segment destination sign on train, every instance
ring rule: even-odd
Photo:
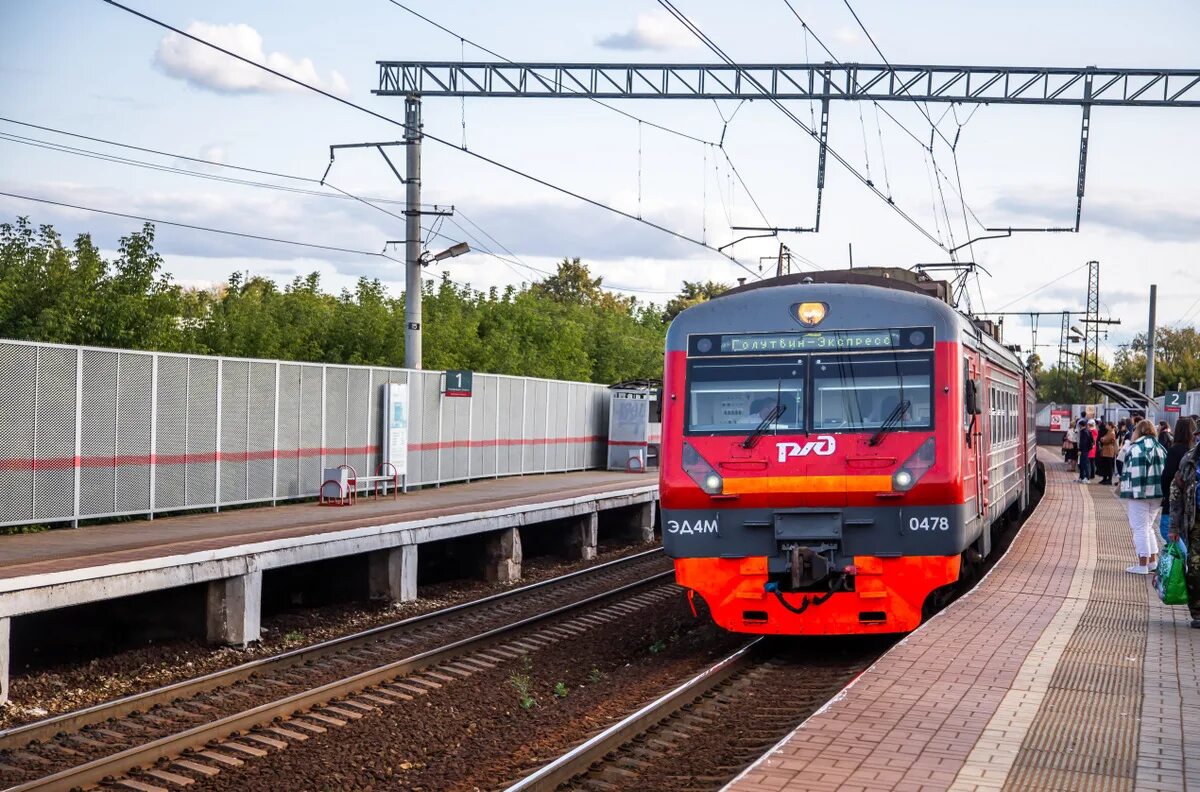
[[[693,355],[718,355],[781,354],[829,351],[862,351],[900,349],[928,349],[933,347],[933,327],[894,329],[802,332],[726,334],[693,336],[689,340],[689,352]]]

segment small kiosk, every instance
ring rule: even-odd
[[[661,439],[661,380],[632,380],[610,385],[611,393],[607,464],[608,469],[639,473],[658,466],[659,450]]]

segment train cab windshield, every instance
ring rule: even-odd
[[[813,429],[817,431],[860,431],[880,429],[896,411],[892,424],[898,429],[932,429],[931,391],[932,373],[931,357],[927,354],[882,353],[865,355],[814,356],[811,363],[813,392]],[[898,406],[906,402],[908,408],[897,412]]]
[[[738,433],[746,434],[753,431],[779,405],[782,409],[777,418],[767,427],[767,431],[792,433],[804,431],[807,360],[803,358],[784,360],[773,358],[760,359],[695,361],[689,366],[688,424],[689,434]]]
[[[876,431],[887,424],[897,430],[932,428],[932,355],[926,352],[882,352],[853,354],[818,354],[781,358],[777,356],[689,360],[686,432],[694,435],[747,433],[752,431],[778,404],[784,410],[766,430],[772,433]],[[908,408],[898,411],[898,405],[906,403]]]

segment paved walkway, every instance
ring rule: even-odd
[[[349,507],[324,507],[312,502],[248,508],[182,516],[162,516],[152,521],[141,519],[33,534],[0,537],[0,579],[162,557],[268,541],[316,535],[392,523],[503,509],[657,485],[655,475],[600,471],[579,472],[499,478],[421,490],[392,499],[389,495],[377,501],[365,496]]]
[[[1048,492],[1006,555],[980,585],[891,650],[852,685],[730,785],[737,792],[906,790],[912,792],[990,790],[1200,790],[1200,631],[1190,630],[1186,607],[1162,607],[1145,578],[1124,573],[1133,549],[1122,504],[1107,487],[1077,485],[1051,454],[1042,455],[1048,469]]]

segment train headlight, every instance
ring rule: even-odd
[[[682,448],[682,467],[689,477],[705,492],[711,495],[718,495],[723,493],[723,479],[708,461],[702,457],[699,453],[690,443],[684,442]]]
[[[818,324],[825,318],[827,311],[827,305],[820,302],[806,302],[796,305],[795,309],[797,319],[806,326],[814,326]]]
[[[935,442],[933,437],[928,437],[892,476],[893,490],[902,492],[911,489],[928,471],[932,466],[935,460]]]

